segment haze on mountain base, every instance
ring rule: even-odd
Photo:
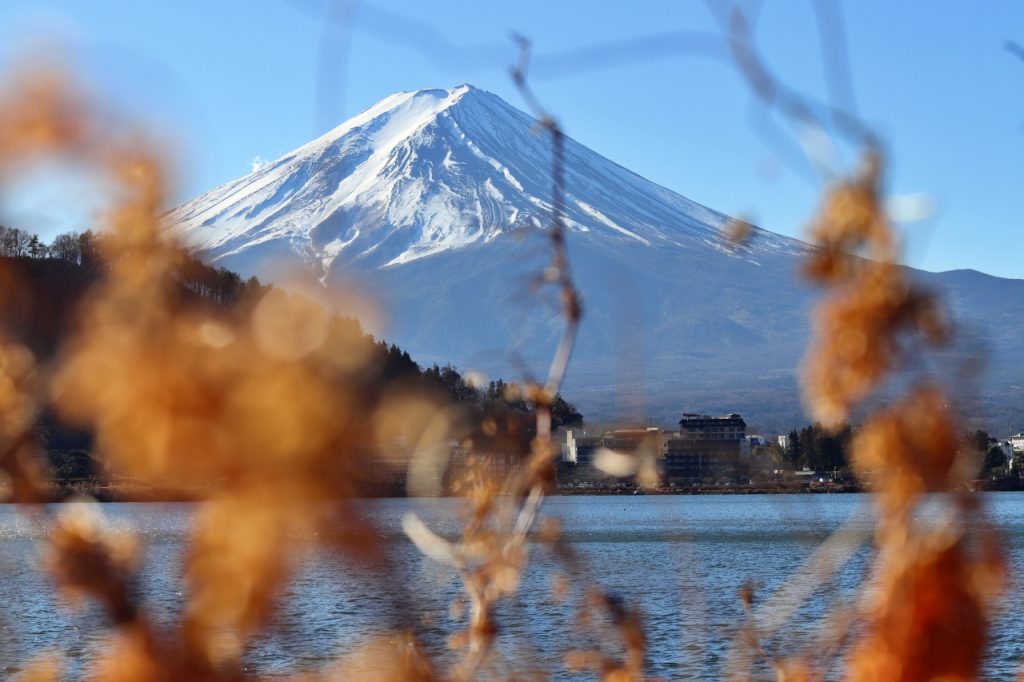
[[[453,89],[395,93],[317,139],[173,210],[169,216],[179,234],[210,262],[273,282],[300,268],[331,289],[357,292],[374,300],[387,323],[379,332],[409,350],[420,363],[451,362],[464,369],[501,377],[542,376],[562,327],[553,293],[533,287],[549,256],[543,235],[551,216],[551,144],[531,118],[494,95],[464,84]],[[644,179],[568,138],[566,142],[566,220],[571,267],[584,298],[585,313],[564,393],[591,420],[619,418],[671,422],[683,411],[740,412],[761,428],[787,429],[804,420],[795,376],[810,333],[808,315],[816,294],[800,281],[798,269],[808,244],[756,228],[743,246],[727,239],[728,217]],[[1024,378],[1017,369],[1024,360],[1024,283],[967,271],[916,274],[945,293],[967,341],[947,357],[951,369],[983,345],[991,368],[974,403],[979,416],[990,428],[1015,429],[1011,416],[1024,406]]]

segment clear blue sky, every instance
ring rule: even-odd
[[[178,0],[171,2],[5,0],[0,6],[0,63],[44,41],[59,46],[76,70],[126,108],[172,135],[183,170],[179,198],[184,199],[248,172],[254,157],[272,158],[305,142],[394,91],[474,83],[525,109],[507,74],[517,52],[509,37],[513,31],[532,38],[537,56],[534,86],[571,136],[641,175],[716,209],[749,217],[768,229],[800,237],[822,187],[791,136],[771,134],[776,118],[760,109],[734,67],[695,51],[672,32],[719,33],[713,2],[631,0],[627,2],[524,0],[509,3],[460,1],[376,0],[374,4],[307,0]],[[755,40],[770,68],[787,84],[818,99],[851,107],[878,131],[893,152],[889,189],[896,194],[927,193],[935,207],[932,218],[906,226],[909,263],[930,270],[972,268],[1003,276],[1024,278],[1020,233],[1024,155],[1024,62],[1003,48],[1008,38],[1024,43],[1024,3],[959,1],[938,3],[861,0],[837,3],[844,22],[846,50],[837,50],[836,33],[826,32],[826,51],[811,2],[761,3]],[[596,44],[606,47],[572,58],[572,50]],[[846,61],[850,78],[831,77]]]

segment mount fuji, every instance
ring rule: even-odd
[[[273,282],[300,268],[330,290],[353,290],[373,300],[386,323],[375,331],[405,347],[420,363],[435,361],[510,379],[542,375],[562,329],[554,292],[535,286],[549,256],[544,234],[551,222],[551,142],[532,118],[494,95],[465,84],[449,90],[426,90],[393,94],[324,135],[241,178],[222,185],[171,211],[168,217],[178,235],[210,262]],[[810,334],[809,312],[817,294],[801,282],[797,272],[810,244],[756,228],[743,246],[726,238],[729,217],[654,184],[568,138],[565,142],[565,209],[569,260],[584,301],[584,319],[563,393],[591,420],[632,418],[668,422],[681,411],[738,412],[765,429],[786,429],[804,421],[795,377]],[[966,337],[984,345],[990,366],[979,397],[984,423],[995,428],[1020,428],[1013,420],[1024,404],[1024,379],[1017,370],[1024,361],[1024,282],[962,270],[943,273],[913,272],[916,278],[943,293]]]

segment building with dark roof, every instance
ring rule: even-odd
[[[679,431],[664,438],[662,444],[665,480],[669,483],[715,482],[723,480],[735,480],[739,477],[742,449],[746,436],[746,423],[739,414],[733,413],[718,417],[685,413],[679,423]]]

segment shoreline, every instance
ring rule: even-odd
[[[810,484],[806,483],[763,485],[701,486],[691,488],[675,487],[662,488],[608,487],[578,488],[559,487],[546,493],[549,497],[594,496],[629,496],[762,495],[807,495],[872,493],[871,489],[855,482]],[[216,491],[215,487],[194,491],[193,495],[183,491],[176,491],[138,484],[100,484],[78,483],[70,485],[55,485],[42,503],[57,503],[74,502],[79,498],[88,497],[97,502],[150,502],[159,503],[203,501]],[[976,481],[965,491],[970,492],[1021,492],[1024,488],[1020,486],[992,485],[985,481]],[[404,498],[411,497],[393,489],[364,496],[359,499]],[[458,497],[456,494],[440,497]],[[8,500],[6,504],[17,504]]]

